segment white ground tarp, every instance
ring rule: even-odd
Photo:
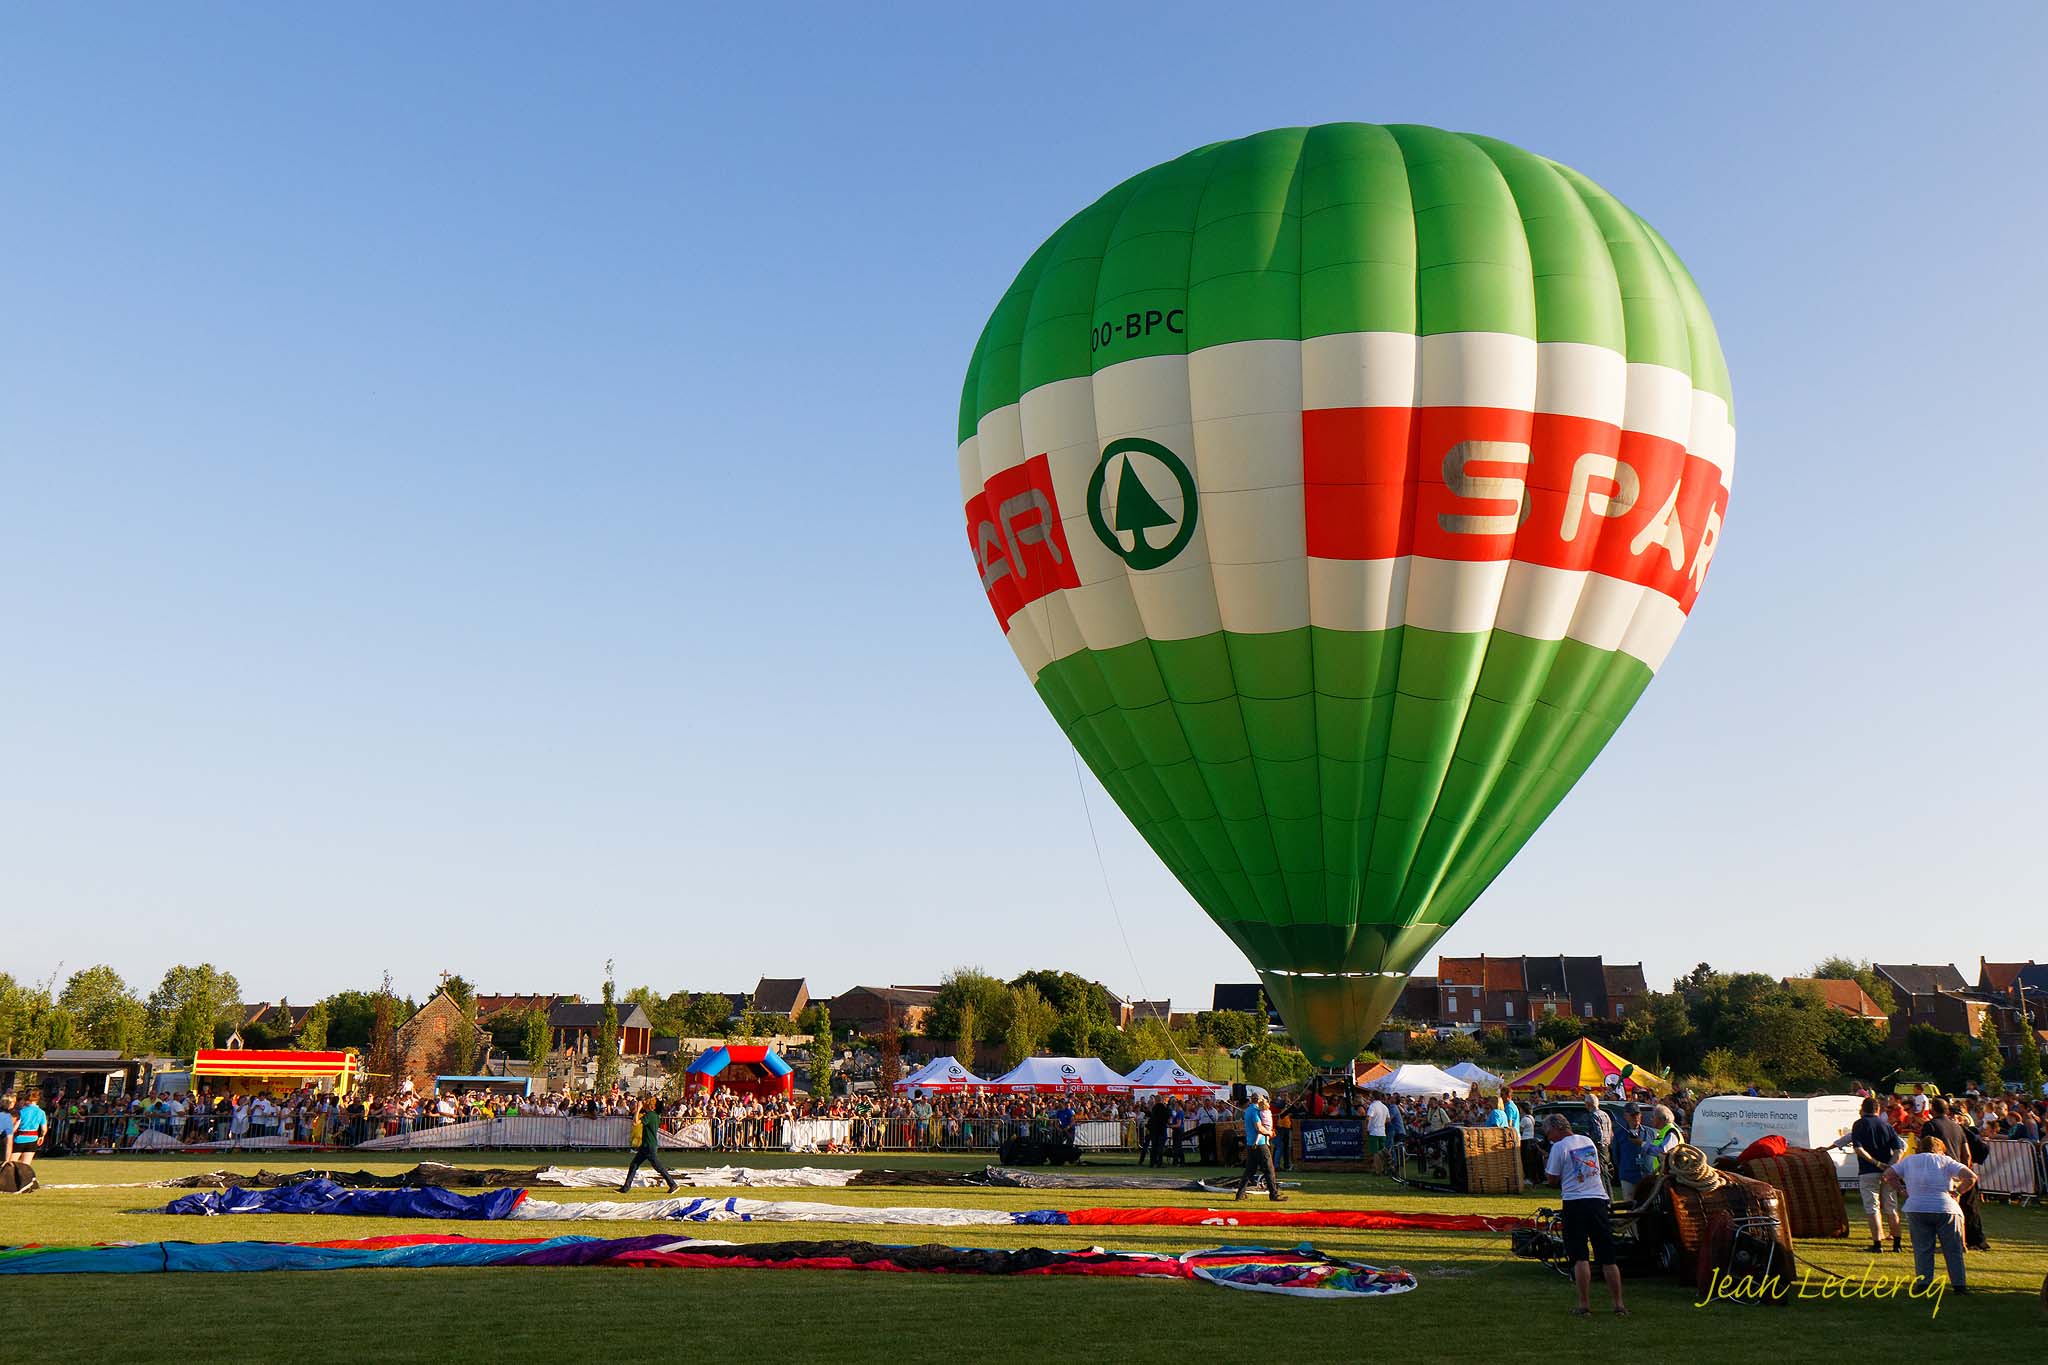
[[[623,1150],[631,1145],[632,1119],[626,1116],[597,1118],[539,1115],[522,1115],[417,1129],[413,1132],[376,1138],[358,1145],[357,1150],[412,1150],[458,1148],[605,1148]],[[710,1146],[709,1124],[703,1120],[685,1122],[677,1133],[661,1132],[660,1146],[671,1149],[704,1149]]]
[[[515,1221],[634,1221],[657,1220],[703,1222],[744,1221],[805,1222],[869,1225],[950,1227],[963,1226],[1010,1226],[1016,1220],[1005,1210],[944,1207],[873,1207],[740,1198],[676,1198],[641,1201],[544,1201],[527,1197],[508,1216]]]
[[[1469,1094],[1472,1084],[1428,1064],[1403,1064],[1384,1076],[1364,1084],[1362,1089],[1402,1097],[1418,1097],[1447,1095],[1462,1096]]]
[[[781,1122],[783,1149],[793,1152],[814,1152],[829,1149],[845,1149],[851,1143],[851,1121],[843,1119],[792,1119]]]

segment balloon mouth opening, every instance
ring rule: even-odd
[[[1326,1070],[1348,1065],[1375,1037],[1405,988],[1409,974],[1397,971],[1323,971],[1266,967],[1258,969],[1271,999],[1297,1045],[1311,1063]]]

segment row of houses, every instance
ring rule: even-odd
[[[1640,1007],[1649,990],[1641,963],[1606,965],[1600,956],[1440,957],[1436,976],[1412,975],[1392,1013],[1397,1017],[1422,1025],[1497,1028],[1526,1033],[1547,1017],[1572,1014],[1588,1020],[1624,1020]],[[1211,1007],[1218,1010],[1258,1010],[1263,988],[1254,983],[1216,986]]]
[[[2007,1059],[2016,1059],[2024,1045],[2048,1050],[2048,965],[2031,961],[1994,963],[1980,956],[1977,980],[1971,983],[1954,964],[1872,964],[1874,971],[1893,992],[1895,1007],[1889,1022],[1894,1038],[1916,1024],[1971,1038],[1994,1040]]]

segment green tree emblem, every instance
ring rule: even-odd
[[[1197,491],[1194,478],[1184,462],[1167,447],[1148,439],[1131,437],[1118,439],[1106,446],[1088,487],[1087,496],[1091,525],[1103,544],[1132,568],[1145,571],[1168,563],[1186,548],[1195,531],[1197,510]],[[1134,465],[1143,457],[1159,463],[1173,476],[1180,491],[1184,510],[1173,533],[1161,544],[1154,544],[1146,533],[1154,528],[1176,526],[1175,519],[1150,492]],[[1121,454],[1123,461],[1117,484],[1113,527],[1105,515],[1103,499],[1110,462]],[[1123,538],[1127,533],[1131,541],[1127,547]]]

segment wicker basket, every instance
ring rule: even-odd
[[[1776,1189],[1766,1182],[1744,1176],[1724,1173],[1724,1184],[1705,1193],[1671,1183],[1665,1185],[1663,1203],[1673,1241],[1677,1248],[1677,1268],[1681,1279],[1690,1284],[1697,1279],[1700,1254],[1708,1248],[1709,1225],[1716,1214],[1726,1214],[1735,1219],[1765,1215],[1779,1217],[1778,1240],[1788,1257],[1792,1250],[1792,1236],[1783,1219],[1782,1202]]]
[[[1518,1136],[1513,1130],[1499,1127],[1463,1127],[1458,1130],[1459,1136],[1451,1146],[1451,1181],[1466,1194],[1512,1194],[1520,1191],[1522,1178]]]
[[[1756,1158],[1743,1164],[1743,1173],[1773,1186],[1778,1192],[1790,1233],[1796,1238],[1847,1238],[1849,1231],[1846,1205],[1833,1161],[1826,1153],[1813,1149],[1790,1148],[1783,1156]]]

